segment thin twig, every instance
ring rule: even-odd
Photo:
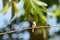
[[[19,31],[25,30],[32,29],[32,27],[28,28],[19,28],[18,30],[14,30],[7,32],[0,33],[0,35],[7,34],[8,34]],[[46,28],[50,28],[50,26],[38,26],[38,27],[33,28],[36,29],[42,29],[44,27],[46,30]],[[60,27],[60,26],[52,26],[55,27]]]
[[[17,31],[18,30],[14,30],[12,31],[0,33],[0,35],[7,34],[9,34]]]

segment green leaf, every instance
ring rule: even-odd
[[[46,38],[46,30],[43,26],[42,30],[43,34],[43,38]]]
[[[31,8],[31,4],[29,0],[24,0],[24,9],[26,13],[30,13]]]
[[[46,12],[46,14],[48,10],[47,9],[45,6],[42,6],[41,9],[42,12]]]
[[[17,2],[17,3],[21,1],[19,0],[11,0],[16,2]]]
[[[52,17],[55,17],[60,16],[60,6],[59,4],[55,10],[52,15],[54,16]]]
[[[9,9],[10,7],[10,3],[7,3],[5,6],[0,12],[1,13],[5,14]]]
[[[12,19],[15,15],[16,13],[16,17],[19,17],[19,8],[15,1],[12,1],[12,17],[11,17]]]
[[[47,6],[47,4],[39,0],[34,0],[35,3],[40,6]]]
[[[17,12],[19,12],[19,8],[17,4],[16,5],[16,1],[15,3],[13,0],[12,5],[14,8],[15,12],[19,13]]]
[[[33,2],[33,0],[30,0],[32,7],[37,11],[35,11],[38,16],[39,14],[39,21],[40,19],[39,23],[40,21],[43,25],[44,21],[45,23],[47,19],[45,15],[44,17],[42,10],[41,12],[41,9],[38,5]],[[35,13],[34,12],[34,14],[35,14]]]
[[[37,24],[38,22],[38,17],[39,16],[35,15],[34,14],[33,19]]]

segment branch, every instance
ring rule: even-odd
[[[15,30],[7,32],[0,33],[0,35],[7,34],[9,34],[15,32],[25,30],[32,29],[34,28],[31,27],[29,28],[20,28],[17,30]],[[51,27],[49,26],[38,26],[33,29],[41,29],[44,28],[46,29]],[[58,26],[51,26],[54,27],[60,27]]]

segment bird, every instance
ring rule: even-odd
[[[32,32],[34,32],[34,28],[36,27],[36,23],[37,22],[33,21],[32,28]]]

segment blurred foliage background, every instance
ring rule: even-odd
[[[0,10],[0,14],[2,14],[3,16],[6,15],[10,8],[11,9],[11,17],[9,23],[7,23],[6,27],[3,28],[1,28],[0,32],[8,32],[12,30],[18,30],[19,28],[28,28],[28,27],[32,27],[34,21],[36,22],[36,26],[51,26],[49,23],[46,22],[48,21],[48,16],[47,15],[50,15],[51,17],[50,18],[56,18],[57,19],[57,24],[59,24],[60,23],[60,0],[1,0],[3,2],[2,5],[3,5],[3,9],[2,10]],[[1,40],[40,40],[41,39],[41,40],[47,40],[48,38],[46,38],[46,31],[44,27],[42,29],[36,29],[34,33],[33,34],[31,30],[22,30],[22,31],[18,31],[10,34],[4,34],[4,35],[0,35],[0,38]],[[52,7],[53,5],[56,5],[56,7],[55,10],[52,10],[52,9],[48,10],[49,8]],[[19,5],[23,5],[21,6],[22,7],[22,9],[19,8]],[[60,31],[58,31],[56,34],[60,34]],[[24,11],[21,13],[21,11]],[[21,4],[19,4],[20,2]],[[24,37],[26,37],[25,39]],[[45,37],[46,39],[44,39]],[[3,30],[1,31],[1,30]],[[47,35],[48,36],[48,34]],[[28,35],[26,36],[26,35]],[[49,36],[49,37],[51,37]],[[19,5],[18,4],[19,4]],[[22,10],[23,9],[23,10]],[[52,22],[52,21],[51,22]]]

